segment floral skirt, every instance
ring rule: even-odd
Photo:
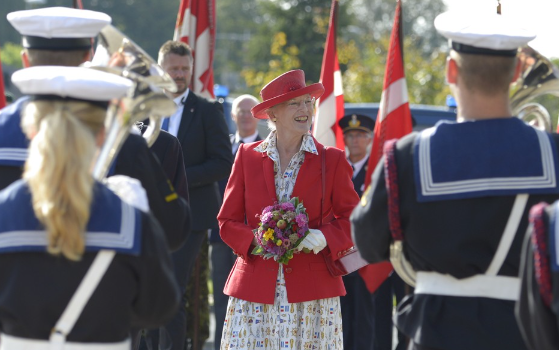
[[[342,327],[342,321],[339,297],[290,304],[287,300],[287,293],[282,269],[280,268],[278,274],[274,305],[255,303],[231,297],[229,299],[220,348],[221,350],[240,349],[251,350],[255,349],[270,350],[294,349],[299,350],[343,350]]]

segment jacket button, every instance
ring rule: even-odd
[[[285,271],[287,273],[291,273],[292,272],[292,268],[286,268]]]
[[[340,252],[338,252],[338,257],[341,257],[342,255],[342,253]]]

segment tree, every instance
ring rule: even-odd
[[[347,66],[343,74],[344,98],[347,102],[379,102],[381,98],[389,38],[389,33],[375,42],[371,41],[362,51],[354,41],[342,44],[339,50],[339,60]],[[451,92],[445,83],[445,70],[446,54],[438,50],[434,51],[429,57],[425,58],[419,48],[415,47],[411,38],[405,38],[404,43],[404,60],[406,79],[410,103],[421,104],[445,105],[446,96]]]

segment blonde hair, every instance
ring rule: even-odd
[[[22,113],[22,128],[31,141],[23,177],[29,184],[35,215],[46,228],[48,233],[47,251],[54,255],[62,255],[70,260],[80,260],[85,248],[84,232],[90,216],[90,206],[93,194],[93,179],[90,168],[96,152],[96,135],[102,130],[106,112],[103,108],[84,102],[70,101],[30,101]]]

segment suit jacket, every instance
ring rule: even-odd
[[[191,216],[196,219],[192,221],[192,231],[199,231],[217,227],[216,216],[221,205],[221,201],[217,181],[227,177],[231,169],[233,159],[227,126],[223,114],[223,108],[219,102],[209,101],[196,95],[191,90],[185,102],[181,122],[179,126],[177,137],[181,143],[188,182],[188,189],[190,198]]]
[[[146,191],[151,212],[152,212],[163,228],[168,242],[169,248],[173,251],[181,247],[188,235],[188,230],[185,230],[185,223],[188,217],[188,207],[185,199],[179,197],[172,187],[156,156],[149,149],[144,139],[140,135],[130,134],[125,141],[115,161],[114,175],[118,174],[127,176],[138,179]]]
[[[223,241],[220,237],[218,228],[211,229],[210,238],[210,243],[221,242]],[[218,182],[219,190],[221,198],[223,198],[226,186],[230,177],[226,177],[228,178],[223,179]],[[230,141],[233,149],[235,149],[234,156],[238,151],[239,147],[241,143],[235,141],[235,136],[233,133],[230,137]],[[255,142],[261,141],[262,139],[259,134],[254,141]]]
[[[353,179],[354,189],[358,195],[360,198],[363,192],[362,186],[363,187],[368,166],[369,159],[367,156],[367,160],[366,160],[364,165]]]
[[[324,149],[315,139],[319,155],[305,153],[305,158],[298,175],[292,196],[297,197],[304,203],[309,217],[309,227],[319,229],[326,237],[327,247],[317,254],[296,254],[284,268],[286,285],[289,303],[293,303],[345,295],[345,289],[341,277],[333,277],[328,271],[325,259],[337,260],[343,251],[353,246],[350,234],[349,215],[360,199],[353,189],[351,178],[352,170],[342,151],[335,148]],[[277,201],[274,177],[274,163],[265,153],[253,151],[255,147],[262,142],[241,145],[225,192],[224,203],[218,216],[221,238],[239,255],[225,286],[224,293],[248,301],[270,304],[274,302],[277,272],[279,264],[272,259],[266,260],[259,256],[250,255],[253,236],[252,229],[257,227],[259,220],[255,215],[261,213],[263,209]],[[325,193],[323,206],[321,214],[322,185],[322,152],[326,152],[325,167]],[[318,225],[322,216],[322,226]]]

